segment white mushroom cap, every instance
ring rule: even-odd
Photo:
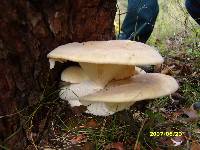
[[[82,68],[81,68],[77,66],[71,66],[73,67],[69,67],[64,70],[63,71],[61,74],[61,80],[66,82],[73,83],[80,83],[89,79],[87,75],[83,72]]]
[[[81,101],[98,102],[108,102],[112,103],[129,102],[134,102],[147,99],[151,99],[160,97],[168,95],[174,92],[178,89],[178,84],[174,78],[167,75],[160,74],[156,73],[148,73],[144,74],[134,75],[131,79],[116,81],[113,82],[108,84],[107,87],[95,93],[82,97],[80,97],[81,103],[83,102]]]
[[[134,65],[157,64],[163,63],[163,59],[159,53],[153,48],[145,44],[138,42],[126,40],[113,40],[109,41],[92,41],[81,43],[71,43],[64,45],[60,46],[54,50],[49,53],[48,56],[51,69],[55,64],[54,60],[62,62],[68,60],[72,61],[79,62],[86,75],[93,81],[97,84],[103,88],[110,81],[114,79],[119,80],[117,79],[122,79],[127,78],[132,76],[134,72]]]
[[[108,41],[92,41],[81,43],[76,43],[78,42],[71,43],[64,45],[58,47],[49,53],[47,57],[49,58],[52,63],[53,60],[58,61],[66,61],[68,60],[76,62],[83,62],[101,64],[111,64],[132,65],[150,65],[159,64],[163,62],[164,61],[160,54],[154,48],[142,43],[133,41],[125,40],[112,40]]]

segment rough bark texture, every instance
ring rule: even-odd
[[[16,113],[17,111],[34,104],[38,101],[41,94],[42,93],[49,69],[49,65],[46,54],[59,45],[66,43],[77,41],[79,42],[93,40],[108,40],[114,38],[114,31],[113,22],[116,10],[116,0],[0,0],[0,30],[1,28],[0,35],[0,116]],[[19,114],[0,118],[0,135],[1,145],[6,143],[7,146],[13,149],[24,149],[27,143],[23,129]],[[58,75],[55,71],[51,72],[52,80],[56,81]],[[17,133],[8,139],[5,139],[13,133]]]

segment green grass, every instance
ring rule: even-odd
[[[128,114],[128,112],[124,112],[122,116],[121,113],[116,113],[115,115],[107,117],[101,117],[95,116],[87,118],[84,118],[81,122],[79,117],[74,118],[67,122],[62,124],[64,125],[60,128],[64,131],[68,133],[72,133],[74,137],[78,136],[83,135],[87,138],[87,141],[92,143],[94,145],[95,149],[104,149],[104,147],[110,143],[117,142],[123,142],[125,143],[132,140],[136,138],[134,134],[139,128],[138,125],[140,124],[135,120],[134,122],[133,118],[128,118],[124,118],[124,115]],[[95,120],[97,123],[96,127],[87,127],[87,121],[88,123],[91,119]],[[130,119],[133,121],[131,126],[127,121],[131,122],[130,121]],[[134,127],[138,127],[138,129],[131,128]]]

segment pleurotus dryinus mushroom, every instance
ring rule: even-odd
[[[71,61],[78,62],[81,67],[71,67],[64,70],[61,77],[63,81],[69,82],[70,84],[62,88],[61,87],[60,98],[68,100],[71,106],[76,106],[83,105],[87,106],[87,113],[104,116],[110,115],[118,111],[120,111],[129,107],[137,101],[156,98],[170,94],[174,92],[178,89],[178,85],[175,79],[169,76],[160,74],[153,73],[149,74],[134,66],[137,65],[153,65],[162,63],[163,59],[159,53],[153,48],[145,44],[127,40],[113,40],[109,41],[92,41],[81,43],[71,43],[61,46],[60,46],[48,54],[48,58],[50,59],[50,67],[53,68],[56,61],[62,62]]]

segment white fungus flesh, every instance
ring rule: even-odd
[[[93,93],[94,93],[100,90],[101,88],[102,90],[102,88],[98,86],[93,82],[88,80],[86,81],[82,81],[84,82],[74,84],[70,84],[61,88],[59,95],[61,99],[66,100],[68,101],[71,106],[72,107],[76,106],[80,106],[82,104],[79,101],[80,97]]]
[[[86,81],[87,77],[81,68],[76,66],[71,67],[67,68],[62,72],[61,76],[61,80],[72,84],[65,86],[61,88],[60,94],[60,98],[68,101],[71,107],[73,107],[83,105],[87,106],[87,110],[86,113],[89,113],[95,115],[102,116],[106,116],[114,114],[114,113],[130,107],[133,103],[105,103],[99,102],[93,103],[80,103],[79,98],[79,97],[87,95],[91,93],[94,93],[102,89],[93,82],[91,81]],[[114,80],[127,78],[128,77],[134,73],[135,67],[131,66],[128,67],[130,68],[125,67],[129,70],[120,70],[123,72],[119,72],[116,76],[115,74]],[[140,69],[137,67],[137,73],[140,73]]]
[[[106,64],[102,64],[84,63],[80,63],[80,65],[83,69],[85,73],[90,79],[91,80],[95,82],[95,83],[103,88],[104,88],[107,83],[112,80],[116,80],[123,79],[131,77],[134,73],[135,68],[134,66],[120,65]]]
[[[114,103],[125,102],[134,102],[147,99],[152,99],[168,95],[174,92],[178,89],[178,84],[177,82],[174,78],[170,76],[157,73],[145,73],[147,74],[142,74],[136,75],[131,78],[126,80],[114,81],[110,83],[103,89],[97,92],[80,98],[82,100],[80,101],[101,102],[110,102]]]
[[[136,102],[126,102],[114,103],[110,102],[112,103],[98,102],[82,101],[82,105],[83,105],[87,106],[87,110],[86,113],[87,113],[99,116],[108,116],[113,114],[119,111],[121,111],[125,109],[129,109],[129,107],[133,105]],[[142,74],[146,73],[145,71],[138,67],[135,67],[135,73],[134,71],[135,76],[137,74]],[[117,78],[113,79],[116,80],[116,79]],[[123,73],[122,71],[121,73]]]
[[[129,109],[129,107],[133,105],[136,102],[132,102],[122,103],[124,102],[118,103],[112,103],[96,102],[88,102],[90,103],[82,101],[82,105],[87,106],[87,110],[86,113],[92,114],[98,116],[107,116],[112,115],[117,112],[120,111],[121,111],[125,109]]]
[[[71,61],[78,62],[82,68],[69,68],[64,71],[61,78],[62,80],[71,84],[63,87],[60,92],[60,98],[69,101],[71,107],[83,105],[87,106],[87,112],[95,115],[104,116],[112,115],[114,113],[128,108],[137,101],[156,98],[170,94],[174,92],[178,89],[178,85],[175,79],[167,75],[152,73],[146,73],[139,68],[135,67],[137,65],[141,66],[144,65],[155,65],[160,64],[164,61],[161,55],[154,48],[142,43],[128,40],[113,40],[109,41],[91,41],[80,43],[75,42],[60,46],[49,53],[47,57],[49,58],[50,66],[51,70],[54,66],[56,61],[62,62]]]

